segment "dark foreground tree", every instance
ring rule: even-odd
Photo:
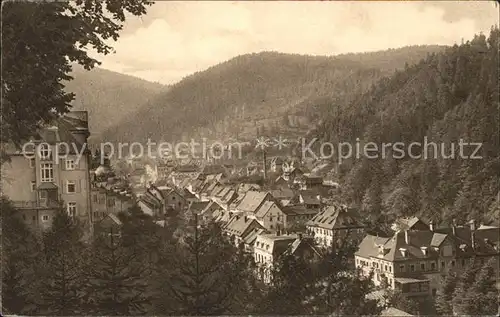
[[[66,212],[60,210],[54,217],[51,229],[46,232],[43,238],[44,246],[44,253],[40,263],[41,271],[37,285],[40,295],[40,299],[37,305],[37,314],[54,315],[82,315],[86,313],[86,292],[83,286],[88,278],[85,273],[87,268],[89,256],[88,249],[83,240],[83,234],[81,230],[81,225],[74,219],[68,216]]]
[[[147,274],[148,268],[143,266],[140,259],[142,254],[135,249],[127,247],[124,243],[123,237],[118,230],[110,229],[108,233],[103,232],[94,240],[92,251],[92,262],[89,268],[89,276],[87,292],[90,300],[91,312],[96,315],[120,315],[124,316],[139,315],[146,314],[151,302],[150,294],[148,291],[148,285]]]
[[[354,267],[354,253],[356,252],[358,243],[356,241],[355,236],[348,232],[345,234],[340,234],[334,235],[331,246],[326,251],[319,265],[318,280],[319,291],[315,297],[315,314],[354,315],[358,316],[373,315],[378,315],[381,311],[377,301],[373,299],[367,299],[365,296],[374,290],[374,286],[371,280],[372,275],[365,276],[358,270]]]
[[[4,313],[13,314],[29,314],[34,308],[37,291],[34,286],[37,279],[36,272],[36,268],[33,264],[39,259],[39,252],[40,246],[37,238],[24,223],[21,219],[21,215],[22,211],[16,210],[7,199],[1,198],[0,205],[2,225],[2,300],[2,308]]]
[[[32,135],[41,123],[49,121],[55,116],[67,112],[74,97],[72,93],[65,91],[63,81],[70,80],[71,63],[75,62],[90,70],[99,62],[89,56],[85,48],[91,48],[99,53],[108,54],[113,50],[105,41],[111,39],[116,40],[128,14],[139,16],[146,13],[146,7],[153,2],[146,0],[118,1],[108,0],[102,1],[86,0],[49,2],[41,1],[10,1],[2,4],[2,113],[1,142],[13,142],[18,144]]]
[[[171,246],[163,255],[162,264],[159,268],[157,292],[154,314],[181,315],[207,315],[240,314],[249,308],[248,302],[251,298],[249,291],[253,286],[251,282],[252,277],[249,258],[243,255],[223,234],[221,227],[216,222],[201,226],[194,222],[194,230],[182,236],[179,243]]]

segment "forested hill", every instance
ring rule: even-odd
[[[408,67],[381,81],[368,92],[360,96],[347,106],[331,114],[315,133],[325,140],[333,142],[354,142],[358,136],[363,142],[388,143],[403,142],[407,145],[414,141],[423,143],[424,137],[440,146],[442,141],[447,156],[452,152],[451,143],[455,143],[455,159],[443,157],[439,148],[437,160],[431,152],[428,159],[394,159],[390,153],[386,155],[386,159],[357,159],[343,162],[339,169],[339,177],[345,184],[343,195],[348,201],[360,206],[375,219],[382,215],[386,217],[420,215],[428,219],[450,223],[453,218],[462,222],[474,218],[487,221],[499,218],[499,192],[500,158],[499,135],[498,28],[494,28],[488,37],[480,35],[462,45],[449,48],[443,53],[431,55],[419,64]],[[466,142],[483,142],[480,154],[484,159],[461,159],[458,143],[461,138]],[[465,147],[464,156],[470,155],[474,147]]]
[[[211,138],[235,137],[239,139],[251,139],[264,130],[285,130],[290,133],[304,133],[316,118],[318,111],[318,99],[333,99],[339,103],[348,102],[353,95],[366,91],[372,84],[386,74],[406,65],[417,62],[430,52],[441,51],[443,47],[433,46],[424,47],[413,47],[367,54],[347,55],[336,57],[294,55],[271,52],[242,55],[198,73],[192,74],[173,86],[169,91],[160,95],[142,108],[133,116],[127,116],[118,124],[108,129],[103,136],[107,141],[141,141],[150,138],[157,140],[177,140],[183,136],[201,136]]]
[[[156,83],[149,82],[135,77],[122,74],[99,68],[96,68],[90,71],[84,70],[80,65],[73,65],[73,71],[70,75],[74,77],[72,81],[65,83],[67,91],[75,93],[75,98],[73,105],[73,110],[87,110],[89,113],[89,123],[92,134],[98,134],[109,127],[114,125],[123,118],[136,112],[151,98],[160,92],[168,90],[166,86]]]

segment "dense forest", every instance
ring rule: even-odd
[[[256,135],[247,132],[271,126],[281,128],[284,117],[295,113],[312,121],[319,117],[322,110],[315,101],[319,98],[335,99],[337,103],[348,103],[352,96],[365,92],[375,81],[399,68],[403,68],[405,63],[413,64],[431,52],[441,51],[444,47],[436,46],[417,46],[366,54],[355,54],[336,57],[312,56],[267,52],[242,55],[203,71],[192,74],[173,86],[169,91],[161,94],[139,110],[135,116],[127,116],[118,124],[110,128],[104,133],[103,138],[108,141],[130,140],[141,141],[150,138],[157,140],[175,140],[184,135],[211,137],[208,133],[220,126],[224,128],[220,134],[238,138],[252,138]]]
[[[73,65],[73,70],[71,74],[73,80],[64,83],[66,91],[75,93],[75,99],[73,102],[73,110],[84,110],[88,111],[89,117],[89,125],[92,134],[98,135],[104,130],[120,121],[122,118],[130,116],[137,111],[151,98],[161,92],[165,91],[169,88],[160,84],[150,82],[134,77],[98,68],[88,71],[77,65]]]
[[[427,158],[415,159],[388,154],[385,159],[371,159],[365,158],[346,160],[338,167],[338,177],[344,185],[341,198],[362,208],[375,220],[383,217],[386,221],[398,216],[418,215],[429,220],[448,223],[454,218],[462,223],[473,218],[487,222],[499,219],[498,195],[500,189],[499,126],[498,28],[493,28],[488,36],[481,34],[466,42],[449,48],[444,52],[430,55],[419,63],[399,71],[389,78],[385,78],[345,107],[333,108],[329,116],[312,134],[332,143],[345,142],[355,143],[358,137],[363,145],[371,141],[377,144],[401,142],[407,145],[414,141],[424,143],[424,138],[439,145],[436,151],[432,145]],[[483,143],[478,154],[482,159],[467,159],[476,147],[466,147],[462,156],[458,145],[461,139],[465,142]]]

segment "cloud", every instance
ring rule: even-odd
[[[98,58],[104,62],[101,67],[165,84],[172,84],[193,72],[202,70],[241,54],[271,50],[290,53],[329,55],[351,52],[373,51],[410,45],[431,44],[453,44],[469,38],[480,31],[489,31],[480,28],[497,22],[493,19],[488,25],[484,20],[485,8],[475,4],[475,15],[468,17],[463,15],[454,19],[450,15],[450,8],[411,2],[224,2],[157,2],[151,7],[147,16],[140,18],[133,17],[128,21],[123,33],[117,42],[111,43],[117,53]],[[486,17],[491,20],[491,14]]]

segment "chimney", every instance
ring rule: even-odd
[[[410,243],[410,238],[408,232],[408,230],[406,230],[404,231],[405,235],[405,242],[408,246]]]
[[[456,219],[453,219],[452,222],[452,231],[453,235],[456,235]]]
[[[245,224],[248,220],[248,217],[246,216],[244,216],[244,218]]]
[[[430,231],[434,231],[434,225],[432,220],[431,221],[430,219],[429,226]]]
[[[470,223],[470,228],[471,232],[475,231],[476,229],[476,222],[473,218],[469,223]]]

